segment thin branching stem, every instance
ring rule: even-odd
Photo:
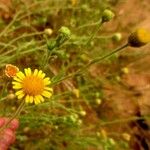
[[[86,41],[86,45],[87,47],[94,38],[99,31],[103,23],[104,22],[100,21],[96,28],[95,29],[95,30],[91,35],[87,42]]]
[[[102,61],[103,60],[110,57],[111,56],[116,53],[122,50],[124,50],[124,47],[125,49],[128,45],[129,44],[124,44],[124,45],[120,47],[105,55],[101,57],[98,57],[94,59],[86,65],[80,69],[73,73],[61,79],[56,82],[53,83],[53,85],[54,85],[61,82],[62,81],[67,79],[70,78],[74,77],[76,75],[82,74],[83,73],[92,65]]]
[[[19,116],[19,115],[23,109],[25,105],[25,102],[24,99],[16,111],[13,115],[8,121],[1,129],[0,127],[0,134],[2,132],[8,127],[12,120]]]

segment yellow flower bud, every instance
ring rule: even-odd
[[[115,78],[119,83],[121,80],[120,76],[117,75]]]
[[[107,139],[107,134],[106,130],[102,129],[101,130],[101,134],[104,139]]]
[[[46,35],[51,36],[53,32],[54,31],[50,28],[46,28],[44,31],[44,32]]]
[[[81,97],[80,96],[80,92],[79,89],[75,89],[77,88],[73,89],[72,93],[73,91],[73,93],[76,97],[77,98]]]
[[[122,136],[124,140],[129,141],[130,141],[131,137],[128,133],[123,133]]]
[[[121,69],[122,73],[127,74],[129,73],[129,69],[126,67],[125,67]]]
[[[79,126],[82,125],[83,122],[80,118],[77,122],[77,123]]]
[[[11,93],[7,95],[7,99],[12,100],[17,96],[13,93]]]
[[[77,0],[71,0],[72,7],[73,5],[74,7],[77,3]]]
[[[82,110],[79,112],[81,116],[86,116],[86,111]]]
[[[99,98],[96,99],[96,104],[99,105],[102,103],[102,100]]]
[[[24,128],[23,131],[24,133],[28,133],[30,130],[30,128],[28,126]]]
[[[128,44],[133,47],[140,47],[145,45],[150,42],[150,32],[145,29],[139,28],[141,29],[138,29],[129,36],[128,40]]]

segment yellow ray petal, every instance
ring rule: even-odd
[[[30,99],[29,102],[32,103],[33,103],[33,99],[34,100],[33,96],[30,96],[29,99]]]
[[[13,79],[16,81],[21,82],[23,81],[15,76]]]
[[[50,82],[50,77],[49,79],[48,77],[44,79],[44,85],[48,85],[52,82]]]
[[[42,72],[40,69],[37,75],[40,79],[41,78]]]
[[[38,72],[38,70],[36,68],[33,73],[34,76],[37,76]]]
[[[12,84],[15,85],[23,85],[19,82],[13,81]]]
[[[30,68],[25,68],[27,69],[24,69],[26,76],[30,76],[31,74],[32,73]]]
[[[18,95],[18,99],[22,99],[25,95],[23,92],[22,94]]]
[[[23,90],[20,90],[15,93],[16,95],[17,96],[21,94],[24,94]]]
[[[30,102],[30,99],[28,94],[25,98],[25,102],[28,103]]]
[[[39,97],[37,96],[34,97],[34,102],[36,105],[40,103],[41,103]]]
[[[44,90],[49,90],[47,91],[53,92],[53,89],[49,87],[45,87]]]
[[[23,87],[20,85],[15,85],[14,84],[13,89],[21,89]]]
[[[41,78],[43,79],[45,77],[45,73],[42,73]]]
[[[43,91],[42,95],[48,98],[50,98],[52,95],[52,93],[47,91]]]
[[[20,70],[16,75],[19,79],[23,80],[25,77],[25,76]]]
[[[40,102],[44,102],[44,100],[43,96],[39,95],[37,96],[40,100]]]

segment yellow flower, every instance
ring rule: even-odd
[[[38,104],[45,101],[43,97],[50,98],[52,96],[53,90],[53,89],[47,86],[51,84],[50,78],[46,77],[45,79],[45,73],[44,73],[40,70],[39,72],[36,68],[33,73],[30,68],[27,68],[25,69],[24,70],[25,73],[19,71],[13,79],[15,80],[12,82],[13,86],[13,89],[17,90],[16,93],[15,93],[19,100],[20,99],[25,98],[25,102],[28,103],[33,103]]]
[[[148,30],[140,28],[141,29],[138,29],[129,36],[128,40],[128,44],[133,47],[140,47],[145,45],[150,42],[150,32]]]

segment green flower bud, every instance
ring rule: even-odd
[[[109,142],[111,145],[115,145],[116,143],[114,139],[113,138],[109,138]]]
[[[105,9],[102,14],[102,22],[107,22],[111,20],[112,20],[115,15],[111,10],[107,9]]]
[[[98,92],[95,93],[96,98],[99,98],[100,97],[100,93]]]
[[[112,36],[112,40],[116,41],[117,42],[121,40],[122,38],[122,34],[120,33],[116,33]]]
[[[72,115],[69,117],[69,120],[73,123],[75,123],[77,120],[77,118]]]
[[[71,56],[63,50],[58,50],[60,51],[56,51],[55,54],[60,58],[64,60],[69,58]]]
[[[59,32],[60,34],[68,39],[70,38],[71,32],[69,28],[64,26],[62,26],[59,30]]]

